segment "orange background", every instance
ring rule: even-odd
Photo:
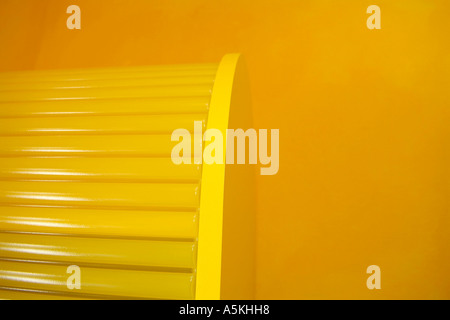
[[[377,1],[285,0],[272,1],[140,0],[131,1],[107,0],[1,0],[0,5],[0,71],[38,69],[218,62],[225,53],[240,52],[246,57],[251,81],[255,127],[280,129],[280,171],[276,176],[258,176],[257,298],[271,299],[336,298],[450,298],[450,176],[449,171],[450,109],[450,2],[442,0]],[[373,263],[381,267],[381,290],[367,290],[365,269]],[[66,9],[71,3],[81,7],[81,30],[68,30]],[[371,3],[381,7],[381,30],[368,30],[366,9]]]

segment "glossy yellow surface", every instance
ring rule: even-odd
[[[131,208],[138,209],[159,208],[195,210],[198,205],[198,185],[194,184],[152,183],[115,183],[111,184],[105,183],[94,183],[90,184],[67,181],[62,182],[60,181],[39,181],[27,182],[8,181],[4,182],[0,182],[0,202],[5,205],[22,205],[45,206],[76,207],[101,208]]]
[[[125,100],[114,100],[106,99],[96,100],[92,99],[86,100],[61,100],[43,101],[31,103],[19,102],[10,102],[2,103],[3,108],[0,111],[0,117],[8,118],[17,117],[64,116],[99,116],[114,115],[118,116],[131,115],[138,116],[152,114],[175,114],[180,113],[184,114],[195,113],[207,113],[209,102],[209,96],[203,97],[187,97],[165,98],[132,98]]]
[[[200,203],[199,238],[197,266],[196,299],[255,299],[255,293],[256,209],[255,202],[254,167],[249,165],[226,165],[226,144],[223,148],[223,160],[221,164],[204,165],[202,169],[202,193]],[[229,54],[223,58],[219,66],[211,99],[211,105],[208,117],[207,129],[219,129],[223,136],[227,138],[227,129],[251,128],[251,107],[246,66],[240,54]]]
[[[0,289],[0,300],[89,300],[85,297],[78,297],[66,295],[59,295],[57,294],[34,290],[15,289],[11,289]]]
[[[7,156],[101,156],[106,157],[110,156],[149,157],[170,157],[171,151],[173,147],[177,142],[170,142],[170,135],[158,135],[141,135],[137,136],[121,135],[113,135],[106,137],[103,135],[94,135],[90,136],[82,135],[77,136],[69,135],[60,135],[52,137],[44,136],[14,136],[0,137],[0,155]]]
[[[240,298],[249,299],[254,298],[253,292],[255,269],[237,267],[239,272],[226,273],[228,277],[223,278],[222,269],[228,270],[234,266],[247,265],[248,261],[254,262],[254,241],[255,237],[254,228],[255,224],[244,219],[224,229],[224,218],[238,215],[253,216],[254,212],[249,210],[242,212],[238,208],[246,208],[251,201],[247,196],[251,191],[242,191],[242,198],[230,197],[227,204],[233,203],[237,206],[228,212],[224,210],[225,177],[226,167],[225,163],[226,147],[224,143],[222,164],[204,165],[202,170],[202,194],[200,203],[199,240],[197,267],[196,299],[203,299]],[[212,96],[207,128],[220,130],[223,136],[226,137],[226,131],[229,127],[230,108],[245,109],[251,108],[248,101],[243,98],[248,92],[240,92],[234,85],[237,81],[240,85],[245,71],[240,54],[230,54],[223,58],[219,67]],[[236,189],[238,185],[253,188],[249,181],[244,180],[249,176],[241,175],[240,179],[232,186]],[[222,251],[230,245],[232,253],[226,260],[222,259]],[[222,241],[224,231],[230,238],[226,242]],[[243,247],[244,256],[239,255]],[[241,233],[244,228],[246,232]]]
[[[126,268],[130,266],[135,267],[158,267],[195,268],[195,259],[196,245],[191,242],[157,241],[138,239],[121,239],[87,238],[61,236],[57,237],[45,235],[0,233],[0,257],[9,259],[42,260],[63,263],[72,263],[80,266],[87,265],[109,265],[113,267]]]
[[[111,237],[130,238],[184,239],[193,240],[197,237],[198,212],[166,211],[100,209],[82,208],[20,206],[2,206],[0,214],[0,230],[16,232],[45,233],[75,235],[111,238]]]
[[[223,288],[228,287],[221,274],[222,268],[246,263],[230,255],[225,265],[222,259],[222,242],[225,172],[225,164],[203,166],[199,164],[175,165],[170,158],[172,148],[178,141],[171,142],[171,131],[181,128],[193,131],[195,121],[201,121],[204,129],[215,128],[226,134],[237,65],[239,54],[225,56],[220,65],[152,67],[85,70],[20,72],[0,75],[0,298],[9,299],[93,298],[220,299]],[[71,265],[80,266],[82,289],[68,290],[66,268]],[[244,288],[247,277],[254,277],[254,269],[251,273],[232,274],[230,284],[239,283]],[[249,255],[251,250],[243,244],[249,240],[240,234],[238,239],[228,241],[242,246]],[[254,239],[254,234],[244,225],[229,228],[248,230],[248,235]],[[246,110],[246,104],[235,106]]]
[[[0,73],[0,299],[122,298],[195,299],[195,287],[202,165],[174,165],[170,158],[172,148],[177,142],[171,142],[171,131],[182,127],[192,132],[195,121],[201,121],[205,129],[217,64],[201,65],[115,68],[105,69]],[[81,289],[72,290],[67,287],[67,268],[70,264],[81,267]]]
[[[116,87],[112,90],[109,88],[68,88],[70,89],[60,88],[57,90],[48,90],[25,91],[13,91],[4,91],[0,93],[0,102],[29,102],[42,101],[65,100],[92,99],[115,99],[138,98],[142,98],[179,97],[202,96],[210,93],[210,85],[195,85],[191,86],[171,86],[151,87],[152,91],[147,87]]]
[[[191,273],[180,272],[148,271],[103,268],[81,267],[83,280],[82,281],[81,289],[77,290],[77,294],[130,297],[137,298],[160,299],[192,299],[194,296],[194,275]],[[29,289],[36,289],[51,292],[59,292],[63,293],[74,292],[67,287],[67,269],[66,265],[45,264],[26,262],[18,262],[2,261],[0,272],[0,286]]]
[[[0,168],[0,178],[3,180],[61,180],[109,182],[152,182],[156,181],[175,182],[188,182],[193,183],[199,180],[201,176],[201,165],[196,164],[179,166],[174,164],[170,158],[128,158],[125,163],[122,158],[108,158],[106,164],[103,158],[44,157],[40,158],[22,157],[10,157],[2,159],[2,165]]]
[[[102,117],[102,125],[100,128],[96,117],[84,117],[74,121],[70,118],[44,117],[40,118],[38,123],[36,119],[24,118],[6,118],[0,119],[0,135],[5,136],[56,135],[75,135],[84,134],[88,135],[97,134],[123,135],[128,134],[171,134],[176,128],[185,128],[192,131],[194,121],[201,121],[205,128],[206,114],[187,114],[182,116],[161,114],[163,115],[143,115],[139,117],[131,116],[106,116]]]
[[[58,78],[50,78],[45,81],[37,81],[31,78],[20,79],[22,78],[11,76],[6,82],[0,78],[0,83],[2,83],[2,92],[13,90],[15,91],[34,90],[64,89],[95,88],[136,87],[144,87],[155,86],[155,87],[176,85],[177,86],[202,85],[209,85],[211,82],[215,73],[215,69],[211,69],[211,71],[201,72],[198,76],[181,75],[175,79],[168,75],[163,75],[155,77],[141,77],[138,75],[130,74],[128,77],[123,74],[116,78],[111,77],[113,74],[107,77],[93,77],[89,79],[84,78],[76,81],[75,83],[67,83],[66,80]],[[31,77],[36,74],[30,74]]]

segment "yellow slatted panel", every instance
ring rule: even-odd
[[[170,159],[172,148],[178,141],[171,142],[171,133],[178,127],[193,131],[194,121],[201,121],[206,126],[212,89],[217,69],[217,64],[141,67],[13,72],[0,74],[0,299],[131,298],[156,299],[195,299],[195,289],[200,189],[202,166],[197,164],[177,166]],[[67,269],[71,264],[81,267],[81,289],[69,289]]]

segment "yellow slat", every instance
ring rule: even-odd
[[[194,125],[194,121],[201,121],[204,129],[206,118],[206,114],[179,114],[175,115],[113,116],[70,118],[66,117],[26,118],[0,119],[0,136],[5,135],[57,135],[80,134],[140,134],[163,133],[171,134],[175,129],[182,128],[193,131]]]
[[[198,229],[198,212],[164,211],[112,210],[80,209],[51,207],[14,207],[2,206],[0,210],[0,230],[12,232],[50,233],[72,235],[78,235],[88,237],[148,238],[175,239],[196,239]]]
[[[84,264],[113,266],[117,268],[127,266],[131,268],[136,267],[188,268],[194,268],[196,247],[195,243],[189,242],[159,241],[120,239],[85,238],[75,237],[20,234],[0,233],[0,258],[31,260],[39,260],[80,265]]]
[[[157,181],[192,182],[199,181],[201,174],[201,166],[194,164],[175,165],[170,158],[129,158],[125,161],[121,158],[38,158],[25,157],[21,158],[0,158],[0,180],[66,180],[108,182],[118,181],[123,182],[146,182]]]
[[[38,90],[80,88],[105,88],[128,87],[149,87],[153,86],[182,85],[211,85],[214,79],[214,75],[200,75],[198,76],[164,77],[152,77],[124,79],[101,79],[66,81],[29,82],[25,81],[21,82],[3,83],[0,82],[0,91],[27,91]]]
[[[126,296],[139,298],[160,299],[192,299],[194,296],[194,277],[192,273],[176,273],[110,269],[83,267],[81,269],[81,289],[69,289],[67,286],[67,279],[71,275],[67,273],[67,266],[51,265],[47,264],[0,261],[0,286],[61,292],[75,292],[79,294],[96,294],[118,296]]]
[[[50,294],[46,292],[33,291],[31,290],[2,288],[0,291],[0,300],[91,300],[91,299],[73,296],[67,295]]]
[[[157,114],[192,113],[206,113],[208,110],[210,95],[195,97],[159,98],[114,99],[94,100],[61,100],[30,102],[12,102],[0,104],[0,117],[28,117],[69,116],[92,115],[134,115]]]
[[[171,134],[156,134],[154,135],[125,135],[91,136],[87,135],[73,136],[0,136],[0,156],[103,156],[158,157],[170,157],[173,148],[179,141],[171,141]]]
[[[19,102],[42,101],[65,100],[81,100],[104,99],[148,98],[151,97],[187,97],[209,95],[211,92],[211,85],[186,85],[184,86],[172,86],[150,87],[132,87],[104,88],[90,88],[68,89],[47,90],[27,91],[0,91],[0,107],[2,102]]]
[[[214,76],[216,71],[213,67],[212,69],[196,70],[159,70],[152,72],[133,72],[111,73],[81,74],[65,74],[59,75],[47,74],[43,74],[39,78],[32,74],[28,75],[15,75],[5,76],[0,79],[0,88],[4,83],[5,85],[12,84],[21,83],[25,84],[55,82],[60,82],[75,83],[79,81],[92,81],[115,80],[140,79],[158,78],[161,79],[175,79],[185,77],[192,77],[205,76],[207,77]]]
[[[17,205],[58,206],[65,206],[132,208],[198,208],[199,191],[198,184],[148,183],[94,183],[72,182],[28,182],[0,181],[0,204]]]

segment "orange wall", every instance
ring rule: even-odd
[[[138,65],[196,62],[217,62],[227,52],[243,52],[249,67],[256,128],[280,128],[280,171],[277,176],[258,176],[257,298],[450,298],[450,177],[449,173],[450,67],[450,2],[443,0],[375,1],[287,0],[270,1],[142,0],[127,1],[111,0],[1,0],[0,5],[0,71],[13,70]],[[66,7],[72,4],[80,5],[82,13],[82,30],[66,29]],[[366,267],[372,264],[381,266],[381,290],[371,291],[366,288]],[[381,6],[382,30],[368,30],[366,9],[371,3]]]

